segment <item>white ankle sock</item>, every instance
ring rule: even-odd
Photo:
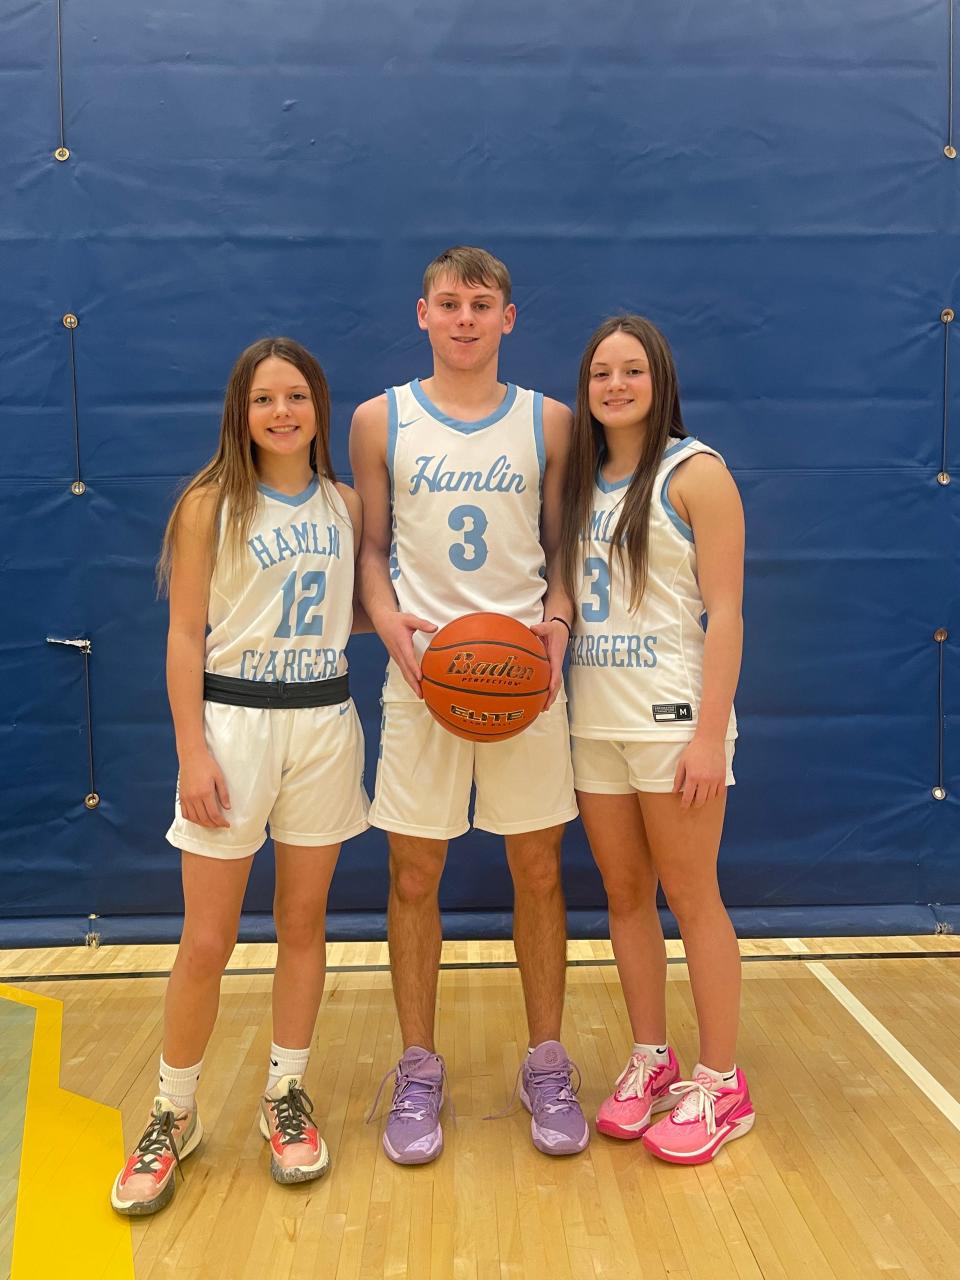
[[[282,1077],[291,1075],[299,1077],[302,1081],[308,1063],[310,1052],[310,1047],[299,1049],[291,1049],[282,1047],[272,1042],[270,1050],[270,1062],[265,1092],[269,1093],[279,1082]]]
[[[694,1077],[701,1072],[705,1073],[712,1077],[717,1084],[725,1087],[729,1087],[735,1084],[737,1073],[736,1063],[729,1072],[722,1072],[708,1067],[699,1062],[694,1069],[693,1076]]]
[[[195,1098],[202,1065],[202,1060],[193,1066],[180,1068],[167,1065],[161,1053],[158,1092],[182,1109],[192,1110],[196,1107]]]
[[[635,1042],[632,1048],[632,1054],[642,1054],[652,1061],[656,1065],[664,1065],[668,1060],[668,1046],[665,1045],[643,1044]]]

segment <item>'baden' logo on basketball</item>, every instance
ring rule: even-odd
[[[454,674],[460,677],[492,684],[527,682],[533,679],[535,673],[532,666],[520,662],[514,653],[501,660],[495,661],[478,660],[475,651],[461,651],[456,654],[447,669],[447,674]]]

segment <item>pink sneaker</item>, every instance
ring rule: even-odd
[[[713,1077],[697,1065],[693,1080],[679,1082],[671,1086],[670,1092],[683,1098],[670,1114],[643,1133],[642,1142],[649,1151],[665,1161],[681,1164],[699,1164],[709,1162],[726,1142],[745,1135],[753,1127],[755,1116],[745,1077],[738,1068],[734,1086],[719,1086]]]
[[[656,1065],[643,1053],[634,1053],[616,1081],[613,1094],[602,1103],[597,1114],[596,1125],[599,1132],[618,1139],[636,1140],[651,1126],[653,1113],[671,1109],[676,1105],[669,1088],[679,1079],[679,1068],[676,1056],[671,1047],[666,1063]]]

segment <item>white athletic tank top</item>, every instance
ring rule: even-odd
[[[211,580],[205,666],[212,673],[251,680],[297,682],[326,679],[347,672],[345,649],[352,625],[354,578],[354,542],[352,521],[335,484],[315,477],[303,492],[292,497],[260,485],[260,497],[248,537],[236,568],[223,550],[229,512],[222,512],[218,555]]]
[[[594,490],[590,540],[586,554],[571,643],[568,682],[573,736],[613,740],[683,740],[692,737],[697,727],[702,686],[704,634],[704,608],[697,578],[696,551],[691,527],[681,520],[669,501],[669,481],[677,465],[698,452],[721,456],[694,438],[685,438],[668,444],[657,472],[650,508],[647,586],[637,611],[629,608],[629,574],[620,572],[618,555],[613,555],[613,581],[608,566],[610,543],[631,477],[609,485],[599,472]],[[732,708],[726,738],[737,737],[736,719]]]
[[[545,463],[541,394],[509,384],[501,405],[483,421],[463,422],[441,413],[416,381],[387,390],[388,416],[387,462],[391,479],[393,533],[389,572],[400,608],[440,626],[468,612],[489,611],[505,613],[528,625],[542,621],[545,561],[540,539],[541,486]],[[415,697],[391,662],[384,696],[389,700],[409,700]],[[413,637],[418,655],[424,651],[430,636],[420,631]]]

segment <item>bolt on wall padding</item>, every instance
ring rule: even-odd
[[[937,782],[931,791],[932,797],[938,801],[946,800],[944,749],[945,720],[944,711],[944,646],[949,634],[946,628],[940,627],[932,635],[938,649],[938,701],[937,724]]]
[[[59,103],[59,127],[60,143],[53,153],[54,158],[61,163],[70,158],[70,153],[65,141],[63,79],[62,36],[62,0],[56,0],[57,71]]]
[[[937,481],[942,487],[951,484],[951,476],[948,470],[947,461],[949,414],[950,399],[949,392],[949,353],[950,327],[956,317],[953,308],[945,307],[940,314],[940,319],[944,329],[943,376],[943,406],[942,439],[940,470],[937,476]]]
[[[68,312],[62,316],[62,324],[67,329],[69,337],[69,355],[71,396],[75,451],[75,477],[70,487],[72,493],[76,496],[82,496],[86,491],[86,486],[81,477],[79,419],[75,341],[74,334],[80,322],[74,313]]]
[[[957,149],[954,143],[953,128],[954,106],[954,67],[955,45],[955,6],[956,0],[947,0],[948,14],[947,78],[947,141],[943,149],[943,153],[946,158],[954,161],[957,157]]]
[[[84,688],[85,692],[89,789],[84,799],[84,805],[89,810],[94,810],[100,805],[101,799],[95,784],[91,689],[89,661],[93,643],[87,638],[64,639],[47,636],[47,643],[75,648],[82,654],[84,663]]]

